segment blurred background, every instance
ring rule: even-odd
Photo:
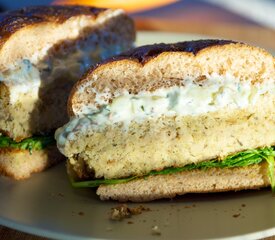
[[[31,5],[69,4],[80,4],[91,5],[100,7],[123,8],[135,19],[136,25],[138,30],[174,32],[188,33],[205,35],[211,37],[239,40],[260,46],[271,50],[275,50],[275,0],[192,0],[129,0],[125,1],[119,0],[40,0],[39,2],[36,0],[0,0],[0,10],[1,12]]]

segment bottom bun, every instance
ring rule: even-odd
[[[231,168],[213,168],[206,170],[198,170],[186,171],[174,174],[166,175],[158,175],[134,180],[128,183],[109,185],[102,185],[96,190],[101,200],[107,200],[111,199],[123,202],[127,201],[138,202],[144,202],[164,198],[172,198],[178,195],[182,195],[188,193],[202,193],[215,192],[236,191],[248,189],[257,189],[269,186],[270,182],[267,174],[268,168],[266,163],[254,165],[245,167]]]
[[[31,154],[28,150],[24,150],[9,148],[0,148],[0,175],[8,176],[14,179],[19,180],[29,178],[32,173],[40,172],[57,163],[66,159],[58,150],[55,146],[51,146],[41,150],[34,150]]]

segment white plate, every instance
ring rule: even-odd
[[[111,208],[119,204],[115,202],[101,202],[97,197],[93,189],[72,189],[66,176],[64,163],[43,173],[34,175],[31,179],[19,182],[12,181],[6,178],[0,178],[0,224],[26,232],[57,239],[177,239],[207,239],[212,238],[251,239],[267,237],[275,234],[275,199],[269,190],[251,191],[232,193],[187,195],[171,200],[165,200],[142,204],[152,210],[119,222],[110,222],[108,214]],[[138,36],[138,45],[156,42],[174,42],[200,38],[203,36],[198,36],[182,34],[163,33],[141,32]],[[152,234],[152,226],[158,226],[161,234],[157,236]],[[129,204],[130,208],[138,204]]]

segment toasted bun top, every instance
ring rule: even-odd
[[[139,62],[144,65],[147,62],[151,59],[158,56],[159,55],[164,52],[181,52],[192,53],[195,55],[200,51],[204,49],[204,48],[208,48],[212,46],[220,46],[232,43],[236,43],[236,42],[229,40],[214,40],[208,39],[210,40],[205,40],[191,41],[181,42],[170,44],[164,44],[164,43],[149,45],[142,46],[135,49],[132,49],[119,55],[112,58],[108,61],[115,61],[125,59],[131,59]]]
[[[33,7],[28,7],[13,11],[9,11],[2,14],[0,14],[0,20],[1,24],[0,33],[1,38],[0,39],[0,47],[4,46],[3,45],[11,35],[23,28],[28,26],[37,24],[45,22],[56,23],[62,23],[72,17],[82,15],[86,15],[95,18],[102,12],[107,9],[100,8],[81,6],[35,6]]]
[[[253,84],[257,82],[270,81],[275,81],[275,61],[272,55],[262,49],[245,44],[227,40],[196,40],[198,41],[181,42],[173,44],[158,44],[143,46],[129,51],[105,61],[88,71],[86,75],[79,81],[75,85],[71,92],[68,103],[68,114],[72,116],[81,114],[83,108],[92,107],[100,107],[100,98],[110,102],[114,97],[126,90],[130,93],[136,94],[142,91],[153,91],[160,88],[165,88],[173,86],[182,86],[182,80],[188,78],[198,82],[208,81],[206,77],[214,73],[222,76],[228,74],[242,81],[249,81]]]
[[[38,52],[42,52],[43,48],[50,48],[54,45],[66,40],[75,40],[81,37],[85,37],[95,29],[102,26],[106,22],[119,15],[125,15],[122,9],[115,10],[83,6],[38,6],[36,7],[29,7],[14,11],[7,12],[0,15],[0,70],[5,70],[5,66],[14,64],[15,61],[24,58],[30,58]],[[44,55],[40,55],[35,61],[39,61]]]

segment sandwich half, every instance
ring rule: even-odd
[[[54,130],[68,121],[66,106],[68,96],[73,85],[90,66],[95,64],[99,61],[115,55],[132,47],[135,36],[134,22],[121,10],[116,10],[79,6],[42,6],[40,7],[31,7],[5,13],[0,16],[0,136],[0,174],[9,176],[16,179],[21,179],[29,177],[31,173],[41,171],[56,162],[60,161],[63,157],[56,148],[56,143],[54,139]]]
[[[83,79],[76,83],[69,97],[68,106],[70,121],[65,125],[57,130],[55,134],[59,150],[68,158],[68,171],[74,187],[98,187],[97,193],[102,200],[112,199],[122,201],[148,201],[161,198],[170,198],[187,193],[215,192],[248,189],[256,189],[268,186],[274,187],[275,102],[275,61],[272,55],[262,49],[245,44],[224,40],[199,40],[172,44],[157,44],[140,47],[108,60],[89,71]]]

